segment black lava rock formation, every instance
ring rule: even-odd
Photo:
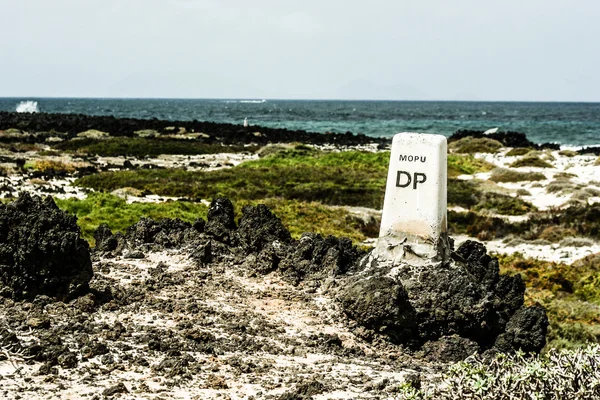
[[[525,134],[523,133],[511,131],[503,132],[498,132],[490,134],[484,134],[484,131],[470,130],[458,130],[448,138],[448,142],[456,141],[466,137],[481,138],[487,138],[496,140],[508,147],[519,148],[549,149],[554,150],[560,150],[560,144],[552,143],[537,144],[528,140]]]
[[[209,143],[239,144],[252,143],[258,144],[299,142],[313,144],[333,144],[346,146],[372,143],[389,144],[391,139],[369,137],[363,134],[341,133],[324,134],[307,132],[303,130],[294,131],[286,129],[271,128],[256,126],[245,127],[238,125],[223,123],[192,121],[169,121],[153,119],[116,118],[112,116],[95,116],[76,114],[28,113],[0,112],[0,130],[14,128],[27,132],[35,132],[36,134],[18,136],[14,138],[6,137],[1,140],[8,141],[14,141],[43,142],[47,137],[57,135],[48,131],[64,133],[68,139],[75,137],[78,133],[93,129],[109,133],[112,136],[133,136],[135,131],[144,130],[154,130],[160,133],[173,133],[167,129],[174,126],[184,128],[189,132],[201,132],[209,136],[197,139]],[[261,135],[254,135],[258,131]]]
[[[350,239],[306,233],[298,240],[294,240],[278,218],[264,205],[244,207],[238,226],[234,222],[233,206],[228,199],[216,199],[211,203],[207,223],[198,222],[193,225],[173,220],[154,221],[145,219],[129,228],[125,236],[113,235],[103,226],[96,233],[98,251],[129,251],[140,246],[168,247],[191,246],[191,257],[201,265],[220,262],[225,266],[233,263],[247,267],[253,274],[265,274],[277,270],[289,283],[309,288],[321,287],[337,298],[345,315],[361,328],[365,337],[384,336],[392,342],[420,352],[425,357],[448,361],[462,359],[476,351],[495,351],[512,352],[518,350],[538,352],[544,347],[548,320],[542,307],[523,307],[525,286],[520,277],[500,275],[497,260],[489,256],[484,246],[477,242],[467,241],[454,252],[450,260],[438,266],[419,267],[406,265],[394,266],[377,265],[366,256],[366,252],[352,245]]]
[[[353,277],[354,283],[344,288],[340,297],[346,313],[364,327],[386,333],[392,341],[414,347],[424,347],[425,353],[451,361],[462,358],[473,349],[480,351],[497,350],[513,352],[519,349],[537,353],[544,347],[548,321],[544,309],[536,307],[523,307],[525,286],[519,275],[511,276],[500,275],[497,259],[490,257],[482,244],[468,240],[452,254],[452,259],[439,265],[425,267],[405,265],[391,266],[378,266],[376,260],[367,265],[364,272]],[[361,292],[371,292],[375,288],[376,294],[357,296]]]
[[[51,197],[43,199],[23,193],[16,201],[7,205],[0,204],[0,294],[16,299],[32,299],[39,294],[62,300],[70,299],[86,291],[93,274],[88,243],[80,237],[80,229],[76,223],[76,218],[58,209]]]

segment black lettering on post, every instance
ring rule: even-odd
[[[401,187],[403,188],[409,186],[411,183],[411,176],[408,172],[404,171],[399,171],[397,172],[396,187]],[[407,180],[407,182],[403,184],[402,182],[401,184],[401,179],[403,175],[406,176]]]
[[[405,155],[400,155],[399,157],[399,161],[407,161],[407,156]]]
[[[414,178],[413,189],[415,189],[417,188],[417,184],[426,182],[426,175],[425,173],[421,173],[415,172],[414,174]],[[418,179],[421,178],[422,178],[422,180]],[[410,184],[410,181],[409,182]]]
[[[426,156],[423,156],[420,158],[421,162],[424,162],[422,163],[426,162]]]

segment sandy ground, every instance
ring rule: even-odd
[[[81,311],[82,301],[68,304],[56,303],[45,306],[43,312],[52,327],[61,331],[62,341],[76,354],[86,354],[85,343],[97,341],[106,345],[106,353],[80,358],[77,366],[58,365],[51,373],[40,372],[44,363],[31,360],[7,349],[0,361],[0,397],[8,399],[52,399],[111,398],[111,390],[119,392],[116,397],[123,399],[274,399],[308,385],[318,387],[315,399],[389,399],[406,379],[423,379],[423,385],[433,384],[438,368],[423,361],[414,360],[400,352],[398,348],[379,341],[367,342],[355,335],[331,298],[309,287],[299,290],[282,281],[276,273],[260,277],[250,276],[241,265],[226,265],[203,268],[191,261],[188,250],[165,250],[147,253],[145,259],[101,259],[94,262],[95,276],[91,287],[100,287],[108,283],[123,292],[134,291],[139,300],[128,305],[105,304],[96,310]],[[17,332],[22,343],[36,342],[44,330],[29,328]],[[18,310],[8,310],[12,302],[6,301],[0,308],[3,314],[12,312],[32,314],[35,307],[19,305]],[[69,324],[80,328],[69,331]]]

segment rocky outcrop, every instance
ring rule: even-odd
[[[426,354],[434,354],[447,360],[460,359],[475,348],[480,352],[497,347],[503,351],[521,350],[539,352],[545,344],[545,338],[548,321],[543,309],[534,307],[523,307],[525,287],[519,275],[513,276],[500,276],[497,260],[488,255],[484,246],[478,242],[467,241],[452,254],[452,259],[443,263],[428,266],[394,265],[377,265],[377,261],[364,262],[365,270],[355,276],[359,283],[343,288],[341,294],[342,304],[347,315],[363,326],[375,330],[384,330],[393,342],[419,347],[425,345]],[[357,296],[361,292],[372,292],[373,282],[377,282],[376,291],[387,294],[388,304],[382,304],[380,299],[372,294]],[[461,350],[448,352],[448,348]]]
[[[424,357],[448,361],[462,359],[476,351],[497,350],[511,352],[517,350],[539,352],[544,345],[548,321],[542,308],[523,307],[525,286],[520,277],[500,275],[497,260],[489,256],[484,245],[469,240],[452,253],[451,260],[434,266],[379,265],[377,260],[366,257],[366,252],[352,245],[350,239],[306,233],[298,240],[294,240],[281,221],[264,205],[244,207],[238,226],[234,220],[234,207],[228,199],[213,199],[205,226],[201,221],[193,225],[173,220],[154,221],[146,219],[129,228],[125,236],[109,235],[105,227],[98,228],[97,237],[98,247],[131,251],[142,246],[166,247],[191,246],[191,256],[201,266],[222,261],[224,266],[233,263],[244,266],[253,274],[264,274],[277,271],[284,280],[312,291],[319,287],[338,300],[344,314],[365,332],[365,337],[384,336],[392,342],[420,352]]]
[[[1,294],[16,299],[32,299],[39,295],[44,295],[61,300],[70,299],[86,290],[93,274],[88,243],[80,237],[80,229],[76,223],[76,218],[58,209],[51,197],[43,199],[23,193],[16,201],[7,205],[0,204],[0,286]]]
[[[530,141],[524,133],[516,132],[512,131],[491,133],[492,134],[485,134],[484,131],[468,130],[458,130],[447,139],[449,143],[459,140],[466,137],[481,138],[487,138],[495,140],[503,144],[504,146],[516,148],[524,148],[545,149],[560,150],[560,144],[552,143],[537,144]]]

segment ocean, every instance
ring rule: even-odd
[[[270,127],[317,132],[360,133],[376,137],[388,137],[403,131],[444,134],[448,136],[460,129],[488,130],[494,128],[525,133],[530,140],[537,143],[553,142],[568,147],[600,145],[600,103],[483,102],[423,101],[377,101],[234,99],[113,99],[79,98],[0,98],[0,111],[64,113],[75,113],[148,119],[213,121],[240,124],[247,118],[249,124]]]

